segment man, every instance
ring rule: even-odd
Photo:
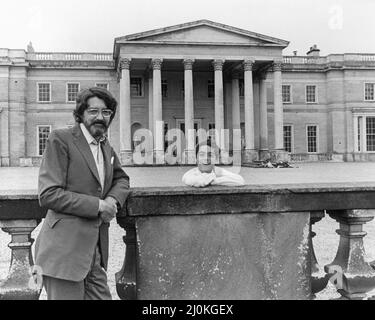
[[[199,144],[196,149],[197,155],[197,162],[198,166],[186,172],[182,178],[182,182],[188,186],[199,187],[205,187],[211,185],[236,186],[240,186],[245,184],[243,178],[239,175],[219,167],[216,167],[215,164],[220,155],[220,149],[216,146],[211,145],[211,140],[208,140],[207,142]]]
[[[83,300],[112,299],[107,283],[106,271],[108,259],[108,232],[109,224],[126,200],[129,186],[129,178],[123,170],[116,154],[104,136],[116,113],[117,102],[107,90],[95,87],[81,91],[78,95],[74,116],[77,124],[72,128],[55,130],[50,134],[39,172],[38,190],[40,205],[49,209],[35,244],[35,264],[41,268],[43,276],[43,283],[49,300]]]

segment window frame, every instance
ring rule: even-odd
[[[289,92],[290,100],[288,101],[284,101],[283,93],[283,89],[282,91],[282,94],[283,104],[293,104],[293,92],[292,85],[290,84],[282,84],[282,88],[284,86],[289,86],[290,90]]]
[[[284,126],[290,126],[291,128],[291,151],[286,151],[289,153],[293,153],[295,152],[294,143],[294,125],[289,123],[284,123],[283,126],[283,134],[284,132]],[[284,133],[283,135],[283,142],[284,140]],[[285,148],[285,144],[284,147],[284,149],[286,152]]]
[[[215,97],[215,80],[213,79],[207,79],[207,98],[210,99],[214,99]],[[213,87],[213,94],[211,97],[209,94],[210,90],[209,92],[209,86],[212,85]],[[212,83],[209,82],[211,81]]]
[[[375,82],[364,82],[363,89],[363,101],[366,102],[374,102],[375,100]],[[366,99],[366,84],[372,84],[373,88],[373,99]]]
[[[306,84],[305,87],[305,103],[308,104],[318,104],[318,86],[315,84]],[[307,87],[309,87],[310,86],[314,86],[315,88],[315,100],[316,101],[312,102],[307,101],[307,96],[308,98],[307,91]]]
[[[305,128],[306,142],[306,152],[309,154],[318,154],[320,149],[319,142],[319,125],[314,123],[308,123],[310,124],[306,124]],[[308,127],[310,127],[311,126],[315,126],[316,128],[316,151],[314,152],[310,152],[308,148]]]
[[[109,90],[109,82],[96,82],[95,85],[97,87],[99,87],[98,84],[106,84],[107,88],[106,86],[106,90],[110,91]]]
[[[44,150],[42,154],[40,154],[40,143],[39,138],[40,140],[39,133],[39,129],[42,127],[49,127],[49,134],[51,134],[52,130],[52,125],[50,125],[44,124],[46,125],[40,124],[42,125],[37,125],[36,136],[37,155],[38,157],[42,157],[44,152]]]
[[[131,98],[144,98],[145,93],[144,90],[144,77],[142,76],[131,76],[130,79],[130,94]],[[137,79],[135,78],[141,79],[141,95],[134,95],[132,94],[131,85],[132,87],[131,80],[133,79]]]
[[[67,82],[66,85],[66,103],[67,103],[71,104],[76,103],[76,99],[73,101],[69,101],[69,93],[68,86],[71,84],[78,84],[78,88],[77,95],[80,91],[80,82]]]
[[[52,101],[52,83],[47,81],[42,81],[44,82],[37,82],[36,85],[36,91],[37,103],[51,103]],[[39,91],[39,85],[41,84],[48,84],[49,86],[49,101],[42,101],[40,100]]]

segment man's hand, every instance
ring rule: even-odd
[[[117,210],[117,205],[116,200],[111,197],[108,197],[104,200],[100,200],[99,209],[99,215],[103,222],[108,223],[116,216]]]

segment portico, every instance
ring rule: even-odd
[[[194,119],[200,119],[204,130],[215,129],[215,140],[223,150],[233,152],[242,152],[242,162],[250,162],[271,153],[276,158],[283,157],[283,117],[281,87],[282,83],[281,71],[282,51],[287,45],[286,41],[215,23],[210,21],[204,20],[127,36],[115,39],[114,50],[120,85],[119,117],[120,121],[120,153],[123,164],[131,164],[133,145],[130,129],[135,122],[141,122],[142,127],[149,129],[153,134],[153,149],[156,163],[163,163],[165,144],[164,136],[167,129],[176,128],[176,118],[184,118],[185,137],[183,142],[184,154],[184,163],[195,163],[195,152]],[[268,139],[267,83],[266,77],[273,78],[273,118],[274,144],[270,145]],[[232,129],[240,129],[244,123],[244,142],[242,146],[237,143],[225,144],[224,129],[229,129],[233,133]],[[144,93],[142,106],[140,99],[131,96],[133,76],[141,77],[143,89],[148,91],[147,98]],[[259,117],[255,117],[255,108],[258,108]],[[256,121],[260,130],[255,131]],[[231,99],[226,99],[225,95],[231,95]],[[255,104],[255,96],[260,103]]]

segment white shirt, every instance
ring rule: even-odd
[[[87,129],[83,123],[80,123],[80,126],[83,133],[89,145],[94,158],[95,162],[99,175],[102,191],[104,190],[104,181],[105,177],[104,162],[103,154],[100,146],[100,142],[98,143],[92,136]]]
[[[241,186],[245,184],[243,177],[239,175],[219,167],[214,167],[214,170],[210,173],[204,173],[200,171],[198,167],[196,167],[186,172],[182,178],[182,182],[187,185],[195,187],[204,187],[210,185],[236,186]]]

